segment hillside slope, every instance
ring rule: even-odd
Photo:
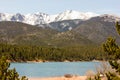
[[[117,32],[116,31],[115,24],[116,20],[114,19],[117,19],[112,16],[105,15],[100,17],[95,17],[83,22],[78,26],[72,30],[73,32],[77,34],[84,35],[84,37],[85,37],[90,40],[96,43],[101,43],[105,41],[108,37],[113,37],[117,39],[117,42],[120,42],[120,37],[119,37]]]
[[[47,44],[47,42],[53,35],[54,34],[58,33],[57,31],[47,28],[43,29],[43,28],[30,25],[18,22],[8,22],[4,21],[6,22],[0,22],[0,41],[5,42],[7,42],[16,44],[20,43],[18,44]]]
[[[43,28],[30,25],[18,22],[0,22],[0,41],[3,42],[7,42],[13,44],[23,44],[36,45],[49,46],[47,45],[52,46],[61,46],[76,45],[86,45],[91,44],[91,41],[88,39],[87,39],[83,36],[75,34],[70,31],[63,32],[59,32],[55,30],[53,30],[49,28]]]

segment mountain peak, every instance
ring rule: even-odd
[[[48,14],[40,12],[33,13],[36,15],[47,15],[48,17]]]
[[[72,13],[76,12],[77,13],[78,12],[79,14],[79,11],[71,10],[67,10],[62,13]]]
[[[69,20],[75,19],[79,19],[86,20],[91,18],[92,17],[98,16],[98,14],[90,12],[85,12],[87,13],[83,12],[75,11],[71,10],[67,10],[59,14],[58,15],[55,19],[55,21]]]

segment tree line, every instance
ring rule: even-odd
[[[105,55],[101,47],[93,46],[75,46],[61,47],[45,46],[41,46],[25,45],[15,45],[4,43],[0,43],[0,57],[2,56],[6,56],[8,60],[13,61],[18,61],[16,62],[25,61],[30,61],[34,60],[39,61],[37,60],[50,61],[66,61],[64,60],[73,61],[85,61],[96,60],[100,60],[107,59],[106,54]]]

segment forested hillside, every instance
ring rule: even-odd
[[[96,17],[85,21],[83,21],[77,25],[74,29],[67,31],[58,31],[50,28],[45,25],[40,27],[26,24],[18,22],[9,22],[3,21],[5,22],[0,22],[0,56],[7,56],[7,60],[8,59],[12,61],[23,61],[34,60],[39,61],[37,60],[50,61],[63,61],[67,60],[72,61],[83,61],[83,60],[87,61],[96,59],[99,60],[104,60],[108,59],[106,55],[103,51],[100,44],[104,42],[109,36],[114,36],[117,40],[118,43],[120,39],[118,36],[117,32],[115,31],[114,22],[104,21],[105,20],[104,17]],[[63,23],[64,22],[59,22],[55,24],[55,25]],[[71,24],[74,24],[74,21],[70,21]]]

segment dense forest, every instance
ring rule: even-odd
[[[6,56],[8,60],[13,61],[21,62],[22,61],[31,61],[35,60],[38,61],[40,60],[45,61],[66,61],[64,60],[73,61],[85,61],[96,60],[100,60],[107,59],[106,54],[105,55],[101,47],[93,46],[77,46],[61,47],[45,46],[41,46],[25,45],[15,45],[4,43],[0,43],[0,57],[2,56]]]

